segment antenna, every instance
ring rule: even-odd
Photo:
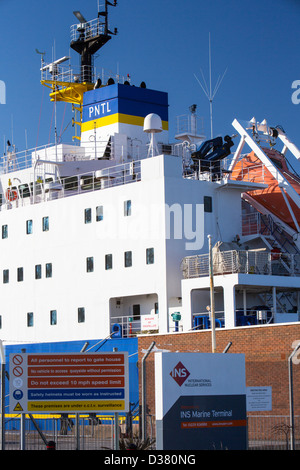
[[[163,131],[161,119],[159,115],[152,113],[146,116],[144,120],[144,124],[143,131],[146,133],[150,134],[150,142],[148,152],[148,156],[149,158],[150,153],[152,157],[158,154],[158,150],[157,145],[155,139],[155,134]]]
[[[43,52],[39,51],[37,48],[35,49],[36,53],[41,55],[41,59],[43,62],[43,58],[46,53],[47,52]]]
[[[58,71],[58,67],[57,66],[66,61],[70,59],[70,57],[66,56],[56,60],[51,63],[44,66],[42,66],[40,70],[43,71],[49,70],[50,73],[54,75],[57,75]]]
[[[207,97],[209,101],[210,105],[210,116],[211,136],[211,140],[213,137],[213,101],[227,71],[227,68],[225,71],[222,76],[222,77],[219,75],[218,79],[215,86],[214,90],[212,92],[212,82],[211,51],[211,47],[210,32],[209,34],[209,88],[208,88],[202,69],[200,69],[202,74],[203,84],[201,82],[195,74],[194,75],[202,89],[204,93]]]
[[[87,23],[87,21],[80,12],[81,11],[74,11],[73,13],[81,24]]]

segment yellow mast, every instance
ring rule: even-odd
[[[88,83],[65,82],[53,80],[41,80],[41,84],[45,86],[51,90],[51,93],[49,94],[51,102],[64,102],[73,104],[73,109],[75,113],[75,119],[73,119],[73,124],[79,126],[80,130],[79,135],[75,130],[75,135],[73,138],[80,140],[81,127],[82,119],[82,114],[83,94],[87,91],[94,89],[94,84]],[[79,112],[79,119],[76,118]]]

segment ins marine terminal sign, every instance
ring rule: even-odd
[[[155,359],[156,439],[156,450],[215,450],[219,449],[238,450],[245,450],[247,446],[246,395],[245,364],[245,358],[243,354],[191,353],[168,353],[156,352]]]
[[[129,412],[128,356],[127,352],[111,352],[113,353],[75,354],[20,354],[16,353],[10,355],[10,413],[21,412],[35,413],[50,412],[95,412],[99,411],[118,412]]]

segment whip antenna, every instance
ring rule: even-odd
[[[224,78],[227,71],[227,68],[224,72],[222,76],[219,76],[215,86],[213,90],[212,89],[212,77],[211,54],[211,47],[210,32],[209,34],[209,88],[208,86],[203,73],[202,69],[200,69],[202,77],[203,83],[203,85],[201,82],[195,74],[194,75],[196,79],[201,87],[204,93],[208,99],[210,104],[210,118],[211,136],[211,140],[213,137],[213,101],[220,86]]]

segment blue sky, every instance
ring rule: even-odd
[[[186,114],[190,105],[197,104],[197,113],[204,118],[205,134],[210,137],[209,103],[195,77],[201,78],[201,69],[208,80],[208,39],[211,34],[212,68],[212,84],[228,69],[214,101],[214,135],[231,134],[235,132],[231,124],[234,118],[245,120],[255,117],[259,120],[267,119],[270,125],[281,125],[296,145],[300,148],[300,106],[292,103],[292,83],[300,78],[299,52],[300,28],[300,0],[294,0],[209,0],[118,0],[118,6],[110,9],[110,27],[118,29],[118,33],[98,54],[95,66],[123,75],[130,74],[132,82],[138,86],[143,79],[149,88],[169,92],[169,106],[170,140],[174,139],[176,116]],[[69,49],[70,39],[70,26],[78,22],[72,12],[79,9],[88,21],[97,17],[97,0],[68,0],[47,2],[16,0],[0,0],[1,32],[0,67],[0,80],[6,84],[6,104],[0,104],[0,151],[2,155],[5,140],[13,138],[18,151],[26,148],[25,132],[28,148],[54,141],[53,124],[50,131],[53,105],[49,99],[47,90],[40,83],[40,57],[35,50],[46,51],[45,61],[52,62],[52,51],[55,43],[55,59],[71,54],[71,63],[79,65],[79,56]],[[67,126],[72,116],[70,105],[64,113],[65,104],[61,103],[58,110],[58,132]],[[63,136],[65,141],[71,142],[70,125]]]

